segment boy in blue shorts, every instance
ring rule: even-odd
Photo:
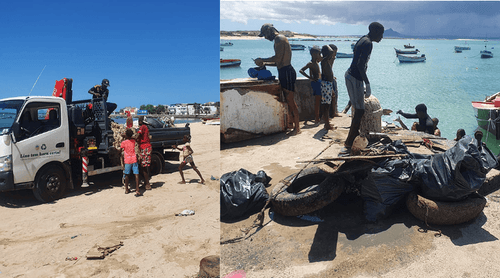
[[[137,156],[135,150],[135,140],[132,139],[133,133],[132,129],[127,129],[125,134],[126,140],[123,141],[120,146],[124,154],[121,157],[122,165],[124,165],[123,173],[125,177],[125,194],[128,194],[130,192],[128,187],[129,183],[129,179],[128,175],[132,172],[135,176],[136,184],[136,191],[135,196],[141,196],[139,188],[139,169],[137,161]]]
[[[311,61],[306,64],[299,72],[310,80],[311,80],[311,86],[313,90],[313,95],[315,98],[315,107],[314,111],[315,117],[315,122],[317,125],[320,121],[320,113],[321,91],[321,76],[319,64],[322,58],[321,55],[321,51],[318,46],[315,46],[310,49]],[[305,71],[309,68],[309,76]]]

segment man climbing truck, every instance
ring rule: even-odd
[[[68,188],[77,188],[87,183],[87,177],[104,173],[121,170],[119,150],[115,148],[111,121],[106,112],[106,101],[101,98],[69,102],[61,97],[37,97],[14,97],[0,100],[0,192],[25,189],[32,189],[36,198],[43,202],[49,202],[62,197]],[[151,170],[151,176],[160,173],[164,166],[165,160],[178,160],[179,154],[171,149],[171,145],[181,144],[185,134],[190,135],[190,129],[188,123],[185,127],[177,128],[156,126],[151,128],[152,161]]]

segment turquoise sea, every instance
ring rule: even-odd
[[[392,122],[396,117],[395,111],[400,109],[405,112],[414,113],[414,107],[420,103],[425,103],[428,108],[428,114],[439,119],[439,126],[443,137],[450,139],[455,138],[457,129],[462,128],[469,134],[473,134],[477,125],[471,101],[483,101],[485,97],[500,91],[500,41],[466,40],[424,40],[384,39],[379,43],[374,43],[372,54],[369,62],[367,74],[371,84],[372,94],[378,98],[383,108],[391,109],[395,112],[391,116],[383,116],[383,121]],[[242,63],[240,67],[220,69],[220,79],[248,78],[247,70],[255,65],[251,59],[261,57],[266,58],[274,55],[273,42],[265,40],[232,40],[233,46],[225,46],[224,50],[220,52],[221,59],[241,59]],[[337,58],[334,64],[333,69],[338,82],[339,96],[338,110],[343,110],[349,100],[345,86],[344,73],[350,65],[352,58]],[[420,54],[426,54],[427,60],[421,63],[400,64],[396,57],[394,48],[404,49],[404,45],[409,43],[420,50]],[[338,45],[338,52],[352,53],[351,44],[358,40],[354,38],[344,39],[333,38],[320,41],[291,41],[291,43],[302,44],[306,46],[332,44]],[[298,72],[311,58],[307,48],[301,51],[293,51],[292,58],[292,64],[297,72],[299,78],[303,76]],[[485,49],[485,45],[495,56],[489,60],[480,58],[479,52]],[[472,48],[461,53],[454,53],[454,45],[462,46],[466,44]],[[402,118],[403,122],[410,127],[414,120]],[[277,76],[276,68],[268,67],[273,74]]]

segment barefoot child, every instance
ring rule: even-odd
[[[205,182],[201,174],[195,165],[192,155],[194,152],[190,146],[190,141],[191,137],[188,135],[184,135],[183,142],[185,143],[183,147],[181,148],[177,148],[179,147],[175,145],[171,146],[176,149],[181,150],[183,153],[183,160],[180,165],[179,168],[180,174],[182,179],[181,184],[185,184],[186,183],[184,177],[182,169],[189,162],[191,166],[199,176],[201,179],[200,183],[203,184]]]
[[[140,196],[141,194],[139,190],[139,170],[137,160],[137,156],[135,150],[135,140],[132,139],[133,133],[132,129],[127,129],[125,133],[126,140],[125,140],[120,144],[123,154],[121,157],[122,163],[124,166],[123,173],[125,177],[125,194],[129,194],[129,175],[132,171],[135,176],[136,184],[136,191],[135,196]]]
[[[310,49],[311,59],[299,72],[310,80],[311,80],[311,86],[313,90],[313,95],[315,99],[315,106],[314,110],[315,118],[315,122],[316,124],[320,122],[320,113],[321,91],[321,76],[319,64],[322,58],[321,55],[321,51],[318,46],[315,46]],[[309,68],[309,76],[305,71]]]
[[[336,54],[337,49],[333,50],[329,45],[323,45],[321,52],[323,58],[321,62],[321,74],[322,78],[321,85],[321,91],[322,95],[321,102],[321,110],[325,124],[324,128],[327,130],[331,130],[334,128],[330,125],[329,118],[329,114],[330,106],[334,97],[334,79],[334,75],[332,69]]]

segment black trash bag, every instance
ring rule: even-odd
[[[267,175],[264,170],[259,170],[256,175],[255,177],[255,181],[258,182],[263,183],[265,187],[268,187],[270,185],[269,183],[271,179],[271,177],[267,176]]]
[[[229,220],[237,218],[249,213],[260,211],[264,206],[269,198],[269,194],[267,192],[265,187],[268,183],[270,179],[265,173],[264,171],[259,171],[257,176],[244,169],[240,169],[239,171],[235,171],[222,175],[220,179],[220,184],[221,188],[220,193],[220,206],[221,220]]]
[[[407,154],[408,156],[400,160],[387,159],[381,162],[377,166],[373,167],[367,178],[361,182],[361,195],[365,202],[364,209],[365,218],[369,221],[374,222],[388,216],[404,199],[407,193],[416,190],[424,197],[439,201],[458,201],[466,198],[481,187],[485,180],[487,173],[493,168],[497,166],[498,162],[496,158],[483,143],[478,149],[477,140],[469,136],[465,136],[453,147],[443,153],[428,155],[417,154],[409,152],[407,148],[401,140],[395,141],[382,147],[383,150],[390,150],[400,154]]]
[[[370,222],[375,222],[384,218],[391,214],[397,207],[404,202],[406,194],[416,189],[411,183],[408,183],[412,178],[413,171],[408,160],[387,160],[378,167],[374,167],[365,179],[361,183],[361,196],[364,201],[364,211],[365,219]]]
[[[412,161],[415,174],[421,181],[420,189],[423,197],[439,201],[458,201],[464,199],[472,193],[480,189],[486,178],[486,174],[493,168],[497,166],[498,162],[496,158],[487,147],[483,143],[479,149],[478,144],[476,139],[467,135],[456,143],[457,144],[443,153],[432,155],[427,159],[417,159]]]

